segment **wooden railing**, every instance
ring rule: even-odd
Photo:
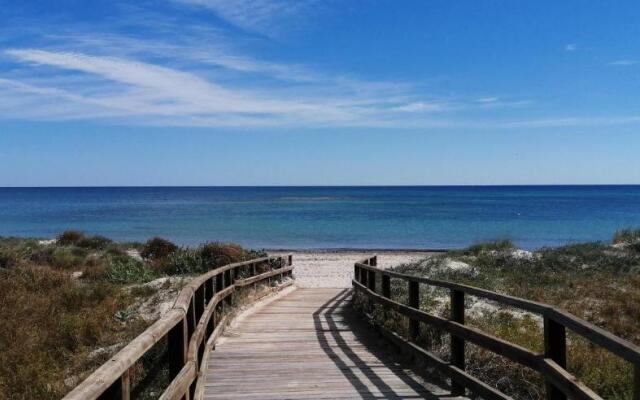
[[[224,301],[231,304],[231,295],[237,290],[257,283],[292,274],[292,255],[284,257],[266,257],[228,265],[215,269],[197,277],[182,289],[171,310],[143,332],[62,399],[65,400],[83,400],[106,399],[129,400],[131,396],[131,371],[135,364],[155,345],[166,338],[168,342],[167,350],[170,383],[159,398],[163,400],[180,399],[190,400],[202,398],[206,368],[206,356],[225,326],[227,316],[217,318],[216,308]],[[240,280],[241,275],[250,277]]]
[[[383,327],[378,327],[385,336],[424,360],[450,378],[453,394],[464,394],[466,389],[483,398],[490,399],[510,399],[510,397],[465,372],[465,343],[469,342],[500,355],[540,373],[545,380],[547,400],[576,399],[602,399],[566,370],[566,330],[568,329],[634,365],[634,400],[640,400],[640,351],[639,347],[573,315],[549,305],[501,294],[475,287],[444,281],[409,275],[377,268],[377,258],[373,256],[355,264],[353,286],[356,291],[375,303],[409,318],[408,339]],[[542,316],[544,327],[544,354],[537,354],[527,349],[476,329],[465,325],[465,294],[486,299]],[[451,335],[449,363],[416,344],[420,322],[447,332]],[[448,289],[450,293],[450,318],[444,318],[420,310],[420,284]],[[408,283],[408,304],[402,304],[391,299],[391,278],[400,279]]]

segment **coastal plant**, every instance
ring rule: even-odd
[[[616,232],[615,233],[612,240],[613,244],[623,244],[627,245],[636,243],[640,243],[640,229],[624,229]]]
[[[210,270],[231,263],[242,261],[245,255],[244,250],[241,246],[232,243],[208,242],[199,247],[199,251],[204,271]]]
[[[132,258],[116,258],[109,260],[108,265],[104,274],[104,278],[108,281],[114,283],[140,283],[149,281],[153,279],[155,275],[153,269],[146,265]]]
[[[60,234],[57,238],[56,243],[63,246],[67,246],[76,245],[84,239],[85,239],[85,235],[81,232],[76,230],[67,230]]]
[[[512,250],[516,248],[516,247],[512,241],[508,239],[500,239],[498,240],[478,243],[471,246],[464,250],[464,253],[474,255],[478,255],[483,253],[498,252],[503,252]]]
[[[194,274],[203,272],[203,263],[201,253],[200,251],[188,248],[179,248],[168,256],[165,266],[162,271],[169,275],[186,274]]]
[[[85,237],[78,241],[77,244],[78,247],[90,249],[95,250],[102,250],[114,242],[111,239],[98,235],[93,236]]]
[[[467,284],[557,306],[636,344],[640,344],[640,253],[631,245],[616,247],[600,242],[575,244],[527,252],[503,243],[493,242],[485,245],[481,244],[465,249],[432,256],[421,261],[396,267],[398,272]],[[628,398],[632,392],[632,367],[621,359],[594,346],[576,335],[569,334],[568,341],[569,370],[604,398],[619,399]],[[475,376],[517,399],[542,399],[544,395],[543,381],[536,373],[476,346],[468,345],[467,350],[467,369]],[[466,323],[493,335],[537,352],[542,352],[542,322],[538,317],[509,308],[490,311],[494,308],[489,304],[479,313],[468,312]],[[421,286],[421,308],[445,317],[448,313],[447,298]],[[422,343],[436,353],[447,357],[446,340],[440,342],[438,334],[422,329],[421,334]],[[387,312],[384,324],[399,332],[404,332],[404,318]],[[401,283],[395,284],[392,278],[392,299],[407,302],[407,287]],[[634,243],[635,233],[618,234],[614,242]],[[485,303],[469,296],[467,307]],[[461,267],[453,263],[465,263],[469,269]],[[470,269],[475,273],[462,273]]]
[[[146,260],[152,262],[158,263],[162,263],[165,259],[179,248],[176,245],[169,241],[165,239],[159,237],[155,237],[148,240],[143,247],[140,253],[141,257]]]

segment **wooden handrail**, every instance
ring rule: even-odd
[[[217,321],[216,309],[224,301],[230,302],[232,293],[251,284],[269,280],[273,277],[292,276],[292,255],[285,257],[265,257],[226,265],[207,272],[195,278],[181,290],[173,306],[169,311],[94,372],[62,399],[65,400],[95,400],[100,399],[129,400],[131,395],[130,369],[156,344],[166,337],[168,341],[168,356],[171,381],[160,397],[165,400],[172,399],[183,399],[188,400],[201,398],[203,391],[195,389],[202,387],[202,368],[207,366],[205,360],[208,349],[212,348],[226,321],[226,316]],[[243,280],[237,279],[242,268],[248,268],[251,277]],[[255,273],[257,265],[266,265],[269,270],[259,274]]]
[[[566,370],[566,328],[634,365],[634,400],[640,400],[640,351],[639,347],[571,314],[550,305],[501,294],[476,287],[395,272],[377,268],[377,257],[373,256],[354,264],[353,288],[374,302],[409,318],[409,337],[405,338],[383,327],[378,327],[385,336],[425,359],[452,379],[452,391],[463,395],[465,388],[482,397],[492,399],[507,399],[506,395],[490,387],[464,371],[464,348],[467,341],[535,370],[545,378],[548,399],[557,400],[570,399],[602,399]],[[471,327],[464,325],[464,302],[465,294],[486,299],[534,313],[543,317],[545,350],[543,354],[537,354],[529,350]],[[448,363],[415,344],[420,323],[425,323],[447,332],[451,335],[451,355]],[[419,283],[449,289],[451,294],[451,318],[445,318],[428,313],[419,309]],[[391,299],[390,278],[401,279],[409,283],[409,304],[403,304]],[[377,293],[376,282],[379,275],[381,279],[381,293]]]

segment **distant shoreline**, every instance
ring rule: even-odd
[[[361,253],[365,252],[382,253],[445,253],[450,251],[459,250],[457,249],[432,249],[410,248],[354,248],[343,247],[339,248],[265,248],[262,250],[269,252],[276,252],[280,253],[284,252],[301,253]]]

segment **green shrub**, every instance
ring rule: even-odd
[[[465,252],[470,253],[476,255],[493,251],[500,252],[511,250],[516,248],[512,241],[506,239],[502,239],[493,241],[480,243],[470,246]]]
[[[203,272],[203,263],[200,251],[186,248],[181,248],[170,254],[167,260],[166,265],[163,270],[166,273],[170,275],[183,274],[194,274]]]
[[[215,242],[210,242],[201,246],[199,250],[203,266],[203,270],[207,271],[224,265],[244,260],[245,253],[242,247],[236,244]]]
[[[76,253],[70,248],[60,247],[62,248],[55,248],[50,255],[49,263],[53,266],[57,268],[63,269],[67,269],[82,266],[84,259],[84,255]]]
[[[64,246],[76,245],[86,237],[82,232],[74,230],[68,230],[60,234],[57,238],[57,244]]]
[[[0,248],[0,268],[6,269],[15,267],[19,263],[20,259],[20,255],[14,249],[10,248]]]
[[[110,260],[104,274],[104,277],[107,281],[115,283],[140,283],[150,281],[154,276],[154,272],[150,267],[131,258],[115,258]]]
[[[614,244],[629,244],[640,243],[640,229],[624,229],[616,232],[615,233],[612,240]]]
[[[112,243],[112,240],[99,235],[92,236],[83,238],[76,243],[78,247],[90,249],[95,250],[102,250]]]
[[[147,241],[140,253],[143,259],[150,261],[160,261],[165,259],[179,248],[176,245],[169,241],[165,239],[159,237],[155,237]]]

